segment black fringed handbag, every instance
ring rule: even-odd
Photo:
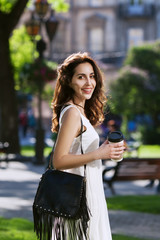
[[[90,217],[90,212],[87,205],[86,192],[86,176],[85,170],[86,166],[84,166],[84,177],[79,175],[74,174],[62,171],[51,169],[51,156],[50,160],[49,169],[43,174],[36,193],[33,205],[33,209],[34,229],[37,235],[40,240],[84,240],[89,239],[87,232],[88,224]],[[83,155],[82,144],[82,134],[83,124],[81,119],[81,134],[80,138],[81,144],[81,152]]]

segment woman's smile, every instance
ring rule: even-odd
[[[92,96],[92,94],[96,86],[96,83],[95,76],[93,68],[91,64],[87,62],[79,64],[75,69],[75,72],[72,78],[71,85],[70,85],[74,91],[74,98],[78,98],[80,101],[84,101],[90,99]]]
[[[92,88],[83,88],[82,91],[86,94],[91,94],[92,92]]]

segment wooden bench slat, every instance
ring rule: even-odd
[[[114,190],[112,184],[115,181],[122,181],[141,180],[153,180],[160,179],[160,158],[125,158],[123,161],[118,163],[114,170],[114,172],[113,176],[109,177],[106,177],[106,173],[110,171],[112,169],[111,168],[107,170],[107,168],[103,170],[103,178],[104,182],[108,183],[108,184],[114,194]]]

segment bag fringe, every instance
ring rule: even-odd
[[[41,240],[88,240],[89,238],[87,232],[84,227],[87,224],[84,224],[83,219],[76,219],[78,220],[64,218],[62,217],[55,217],[47,213],[40,212],[38,208],[33,208],[34,214],[34,229],[36,233],[38,238]]]
[[[79,210],[74,218],[67,218],[54,216],[41,208],[37,207],[33,205],[34,230],[36,232],[37,236],[40,240],[89,240],[89,237],[87,231],[88,227],[88,223],[91,214],[89,209],[87,205],[86,190],[86,184],[84,180],[84,184],[82,194],[81,202]]]

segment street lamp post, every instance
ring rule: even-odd
[[[26,24],[26,29],[28,34],[33,38],[38,34],[40,29],[40,25],[39,21],[37,21],[34,17],[33,13],[32,12],[31,18]]]
[[[43,83],[44,85],[43,80],[40,80],[38,86],[38,114],[39,112],[38,119],[36,132],[36,136],[35,153],[36,160],[35,163],[38,164],[43,164],[44,160],[43,154],[45,145],[44,139],[45,137],[45,133],[42,122],[42,99]],[[43,52],[44,52],[46,48],[46,44],[43,39],[39,39],[41,40],[37,41],[37,47],[36,45],[37,50],[39,53],[39,60],[42,61],[43,59]]]
[[[51,14],[49,18],[47,19],[45,23],[46,29],[50,42],[50,60],[52,56],[52,42],[58,27],[58,25],[59,23],[54,14],[54,12],[55,11],[51,10]]]
[[[45,145],[44,140],[45,134],[42,122],[42,95],[43,85],[42,81],[40,81],[37,87],[38,87],[38,114],[39,112],[38,119],[36,133],[35,155],[36,158],[35,163],[38,164],[43,164],[44,162],[44,153],[43,155]],[[49,9],[49,5],[47,1],[45,0],[36,0],[35,5],[35,13],[39,16],[38,20],[40,21],[35,20],[33,13],[30,22],[27,22],[26,27],[27,31],[30,36],[36,36],[39,32],[40,30],[40,34],[42,35],[41,28],[44,21],[44,18],[46,14]],[[52,9],[51,12],[51,16],[47,19],[45,23],[46,29],[50,43],[50,52],[51,50],[51,44],[54,36],[56,32],[58,26],[58,22],[54,16]],[[43,60],[44,56],[43,54],[46,48],[46,44],[42,37],[43,36],[41,36],[41,40],[37,41],[36,47],[39,54],[39,61]],[[50,59],[51,57],[51,51],[50,53]]]

